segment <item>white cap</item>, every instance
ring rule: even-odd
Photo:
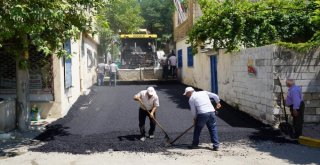
[[[190,92],[196,91],[191,87],[187,87],[185,90],[184,94],[182,95],[186,95],[189,91]]]
[[[156,92],[154,88],[153,87],[149,87],[147,88],[147,92],[149,95],[153,95],[152,96],[156,94]]]

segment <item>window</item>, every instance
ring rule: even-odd
[[[182,49],[178,50],[178,54],[177,52],[178,56],[178,68],[182,68],[183,64],[182,59]]]
[[[188,67],[193,67],[194,64],[193,59],[194,57],[192,51],[192,47],[188,47],[187,50],[187,58],[188,62],[187,60],[188,64]]]
[[[70,56],[70,58],[66,57],[65,57],[64,61],[65,63],[65,88],[71,88],[72,86],[72,61]],[[64,45],[64,47],[68,54],[71,54],[71,41],[69,40],[67,40]]]

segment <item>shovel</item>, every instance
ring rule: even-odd
[[[189,131],[195,126],[193,125],[190,127],[177,137],[172,141],[170,143],[171,145],[179,139]]]
[[[160,123],[153,117],[152,118],[153,120],[159,127],[165,135],[166,141],[166,143],[170,143],[170,138]],[[140,103],[145,109],[142,109],[147,112],[149,115],[150,117],[151,115],[149,111],[145,110],[146,109],[145,106],[144,105],[141,101],[140,99],[139,101]]]
[[[282,102],[283,111],[285,116],[285,122],[280,123],[280,125],[279,126],[281,131],[288,135],[292,135],[293,131],[292,127],[289,123],[288,121],[288,117],[286,111],[285,101],[284,96],[282,85],[279,76],[278,78],[280,89],[280,95]]]

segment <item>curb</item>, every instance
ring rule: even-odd
[[[306,146],[320,148],[320,139],[310,138],[311,137],[300,136],[298,141],[300,145],[301,144]]]

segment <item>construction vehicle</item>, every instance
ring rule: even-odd
[[[156,60],[157,62],[156,49],[156,44],[157,35],[155,34],[148,34],[148,33],[146,29],[141,29],[138,33],[130,34],[122,34],[120,35],[121,43],[121,64],[120,68],[123,69],[135,69],[141,67],[147,68],[150,67],[154,67]]]

